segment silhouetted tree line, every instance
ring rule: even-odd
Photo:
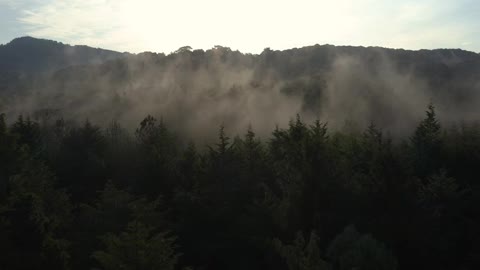
[[[323,122],[305,123],[297,116],[286,129],[276,128],[268,140],[260,141],[249,128],[244,136],[229,137],[224,126],[219,127],[217,143],[201,148],[178,138],[163,121],[149,116],[142,121],[133,135],[114,122],[107,128],[102,129],[87,121],[80,126],[62,120],[37,122],[20,116],[11,126],[0,116],[0,269],[241,269],[330,270],[461,269],[480,269],[480,124],[463,123],[447,128],[440,125],[435,115],[434,106],[430,105],[423,120],[410,137],[400,141],[393,140],[373,124],[362,132],[332,132]]]

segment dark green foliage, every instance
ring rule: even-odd
[[[36,153],[39,149],[37,149],[41,146],[40,142],[42,138],[41,137],[39,124],[30,120],[30,117],[24,120],[22,116],[19,116],[17,121],[12,125],[11,130],[12,133],[17,136],[17,142],[21,145],[27,146],[31,149],[32,153]]]
[[[100,248],[99,244],[97,240],[109,233],[118,234],[125,230],[130,222],[139,222],[155,229],[164,228],[165,224],[163,211],[161,210],[160,199],[150,201],[144,198],[135,196],[124,190],[119,189],[109,181],[105,186],[103,190],[99,192],[97,200],[90,204],[83,204],[78,207],[75,223],[83,229],[74,232],[71,236],[73,239],[72,251],[75,262],[78,266],[88,267],[92,262],[89,258],[84,256],[85,250],[94,250]]]
[[[138,165],[138,163],[134,161],[138,158],[138,153],[133,136],[116,121],[112,121],[105,131],[105,139],[106,143],[105,158],[105,164],[108,177],[115,184],[122,188],[133,188],[135,183],[136,174],[135,169]]]
[[[106,149],[105,138],[100,128],[94,125],[87,120],[82,127],[77,128],[73,128],[66,133],[62,140],[58,156],[56,161],[58,168],[59,184],[68,189],[75,200],[92,200],[96,194],[96,191],[102,188],[106,180],[106,166],[104,158]]]
[[[395,140],[372,123],[363,131],[333,132],[322,122],[305,123],[298,115],[285,129],[276,128],[267,142],[259,139],[250,127],[242,137],[228,134],[228,126],[220,126],[217,142],[206,147],[184,143],[160,120],[147,116],[132,135],[115,121],[104,130],[88,121],[80,126],[62,120],[37,122],[21,117],[11,125],[0,114],[0,253],[0,269],[182,269],[190,266],[196,269],[264,269],[317,270],[386,269],[478,269],[480,265],[480,190],[478,165],[480,161],[480,127],[473,122],[442,129],[436,117],[434,107],[429,105],[426,116],[409,139]],[[185,57],[196,52],[184,51]]]
[[[0,202],[3,202],[5,199],[7,194],[8,180],[10,175],[11,175],[22,166],[24,157],[23,153],[24,153],[18,144],[16,136],[11,133],[7,126],[4,114],[0,114]]]
[[[144,191],[148,191],[148,195],[153,197],[158,196],[159,191],[166,192],[172,192],[173,188],[173,183],[175,164],[177,162],[178,148],[178,142],[175,137],[167,128],[162,119],[157,124],[157,119],[149,115],[140,124],[140,126],[135,133],[140,153],[140,162],[139,166],[143,171],[140,178],[136,180],[138,188]]]
[[[178,260],[179,255],[175,253],[175,239],[167,235],[167,233],[154,233],[152,229],[138,222],[133,222],[128,225],[127,231],[120,233],[119,235],[111,234],[102,237],[102,241],[105,246],[105,251],[98,251],[94,252],[93,256],[100,264],[102,269],[109,270],[125,269],[126,270],[144,270],[155,269],[174,270]]]
[[[327,252],[328,256],[339,270],[347,270],[354,269],[365,270],[369,269],[374,270],[393,270],[397,269],[397,263],[396,259],[384,245],[376,240],[370,235],[363,235],[357,232],[354,226],[347,226],[344,231],[333,240],[329,247]]]
[[[52,173],[44,165],[32,160],[28,160],[21,171],[11,177],[8,197],[6,202],[0,208],[2,239],[1,249],[3,254],[0,264],[3,269],[31,269],[35,268],[64,269],[69,269],[69,241],[65,239],[64,230],[71,225],[71,213],[72,209],[68,195],[62,190],[54,189],[55,179]],[[21,259],[28,256],[29,260]]]
[[[424,177],[434,171],[439,165],[439,158],[441,142],[440,125],[436,117],[434,105],[430,103],[426,112],[426,118],[420,123],[411,139],[412,143],[414,158],[414,165],[416,172],[420,177]]]
[[[279,239],[274,239],[273,244],[278,253],[284,258],[288,266],[288,270],[328,270],[332,267],[323,259],[317,243],[319,238],[313,230],[310,235],[309,239],[305,240],[301,232],[298,233],[294,241],[291,245],[284,245]]]

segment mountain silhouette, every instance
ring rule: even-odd
[[[66,67],[76,65],[93,64],[97,64],[102,62],[120,57],[125,54],[109,50],[99,49],[83,46],[72,46],[54,41],[29,37],[21,37],[13,40],[9,43],[4,45],[0,45],[0,71],[19,72],[41,72],[55,70]]]

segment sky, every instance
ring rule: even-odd
[[[227,0],[56,0],[0,0],[0,44],[5,44],[17,37],[26,36],[50,39],[74,45],[85,45],[135,53],[146,51],[170,53],[183,46],[190,46],[195,49],[207,49],[220,45],[248,53],[259,53],[265,48],[280,50],[317,44],[365,46],[376,46],[410,49],[457,48],[480,52],[480,0],[404,0],[400,1],[386,0],[242,0],[235,1]]]

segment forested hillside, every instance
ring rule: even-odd
[[[164,119],[180,136],[195,133],[196,138],[212,139],[210,130],[225,122],[233,133],[241,133],[250,125],[263,137],[268,135],[275,126],[286,127],[290,118],[298,114],[308,121],[320,119],[329,123],[334,130],[343,129],[347,123],[355,123],[362,130],[372,121],[394,135],[408,135],[422,116],[425,105],[432,101],[436,104],[438,113],[446,124],[458,120],[478,120],[480,56],[475,53],[459,50],[426,50],[414,51],[342,46],[316,45],[307,47],[282,51],[266,49],[259,55],[246,54],[219,46],[206,51],[184,47],[168,55],[152,53],[113,55],[109,52],[88,48],[90,54],[76,53],[82,61],[72,60],[74,64],[43,73],[9,72],[16,69],[15,65],[10,67],[0,81],[0,109],[12,120],[20,114],[29,115],[39,120],[46,114],[63,117],[69,121],[82,121],[87,118],[104,127],[114,118],[132,130],[148,114]],[[59,54],[59,63],[69,63],[70,56],[59,53],[74,48],[52,42],[28,39],[20,43],[43,44]],[[50,57],[42,58],[45,54],[32,51],[33,59],[45,59],[41,61],[33,61],[32,65],[49,70]],[[15,41],[4,47],[23,48]],[[108,61],[99,61],[101,55],[116,58]]]
[[[101,63],[105,61],[121,57],[122,53],[115,52],[110,50],[97,49],[86,46],[72,46],[53,41],[28,37],[21,37],[13,40],[7,44],[0,46],[0,72],[45,72],[59,69],[75,65]]]

